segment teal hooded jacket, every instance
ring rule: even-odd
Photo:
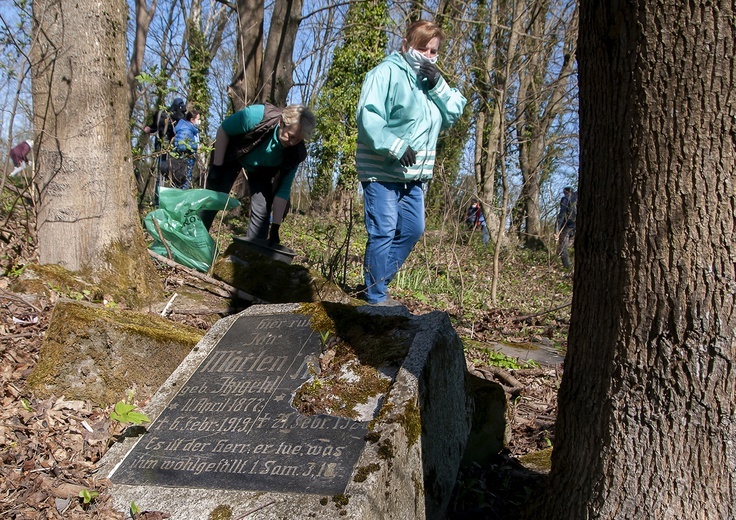
[[[466,103],[465,97],[457,90],[450,87],[442,77],[431,91],[427,89],[426,80],[418,78],[399,51],[395,51],[368,73],[362,86],[357,112],[358,137],[356,163],[359,181],[401,182],[426,181],[432,177],[435,159],[436,144],[440,131],[453,125],[461,115]],[[409,145],[416,153],[416,165],[404,168],[399,161]]]

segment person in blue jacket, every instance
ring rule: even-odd
[[[289,105],[283,109],[267,103],[247,106],[224,120],[218,130],[206,185],[208,189],[226,193],[230,191],[241,169],[245,169],[250,193],[250,218],[246,238],[268,240],[269,247],[280,244],[279,229],[287,208],[292,183],[300,163],[306,159],[307,153],[304,141],[309,139],[316,125],[315,115],[306,107],[301,105]],[[217,211],[200,211],[202,220],[209,231]]]
[[[424,230],[424,183],[432,178],[437,140],[441,130],[450,127],[461,115],[466,103],[464,96],[446,82],[436,64],[440,46],[444,39],[443,31],[433,22],[421,19],[408,27],[400,52],[394,51],[367,74],[363,84],[357,110],[358,137],[356,167],[363,188],[365,223],[368,236],[364,261],[365,299],[370,304],[391,305],[396,304],[388,295],[387,286],[401,267]]]
[[[177,160],[173,167],[172,178],[172,184],[176,187],[183,189],[188,189],[192,187],[193,183],[193,171],[196,154],[199,144],[199,134],[200,112],[196,109],[191,109],[185,116],[176,123],[175,130],[175,135],[172,142],[173,154]]]

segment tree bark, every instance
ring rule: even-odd
[[[237,111],[254,102],[259,98],[258,86],[262,60],[263,30],[264,9],[262,0],[237,0],[237,24],[236,66],[234,77],[228,89],[228,95],[233,106],[233,110]]]
[[[39,42],[33,48],[33,93],[35,137],[38,149],[36,186],[39,195],[38,230],[39,258],[41,264],[58,264],[72,271],[89,270],[97,279],[109,281],[111,293],[120,288],[118,299],[141,303],[156,290],[154,268],[147,254],[137,211],[129,137],[125,45],[127,6],[123,0],[104,2],[89,0],[35,0],[33,4],[34,36]]]
[[[736,351],[734,212],[736,205],[732,173],[736,170],[734,84],[736,30],[732,0],[682,2],[671,0],[600,2],[585,0],[580,7],[579,61],[581,157],[575,284],[569,342],[561,390],[549,495],[542,519],[736,519]]]
[[[301,21],[302,0],[276,0],[274,7],[261,69],[259,96],[260,102],[270,102],[278,106],[285,106],[287,102],[287,96],[293,84],[294,63],[292,57],[298,28]]]
[[[135,6],[136,18],[135,33],[130,62],[127,75],[129,114],[131,117],[135,108],[137,82],[136,78],[141,72],[145,52],[147,37],[150,25],[156,10],[157,0],[153,0],[150,7],[147,6],[146,0],[135,0]]]
[[[525,20],[527,38],[521,39],[524,67],[520,69],[517,99],[517,134],[519,138],[519,167],[523,180],[519,206],[523,207],[525,240],[528,244],[538,242],[542,231],[540,202],[542,185],[548,178],[551,159],[556,158],[552,146],[556,139],[553,123],[569,108],[569,103],[564,102],[568,94],[573,67],[574,43],[577,33],[577,9],[573,5],[560,5],[546,1],[534,0]],[[551,34],[563,34],[562,50],[548,42]],[[555,58],[560,55],[561,61],[555,63]]]
[[[476,30],[474,46],[479,53],[478,58],[479,80],[477,84],[480,107],[475,126],[474,177],[489,231],[492,236],[501,238],[505,235],[503,222],[493,208],[499,206],[496,194],[496,174],[503,152],[500,147],[502,120],[506,98],[516,75],[518,44],[521,28],[522,1],[511,4],[495,2],[483,6],[489,17],[488,35],[485,37],[486,29],[481,25]],[[503,26],[508,26],[508,32],[502,30]]]

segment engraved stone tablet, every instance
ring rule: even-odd
[[[338,494],[344,491],[364,444],[368,424],[325,415],[303,416],[290,405],[294,392],[314,374],[320,350],[320,337],[309,327],[309,317],[297,314],[279,314],[263,316],[240,316],[124,459],[111,476],[113,483],[173,487],[212,488],[227,490],[293,492],[321,494]]]

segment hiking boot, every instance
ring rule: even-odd
[[[394,299],[390,296],[387,296],[386,299],[380,302],[374,304],[370,304],[368,305],[386,307],[403,306],[404,304],[399,301]]]

